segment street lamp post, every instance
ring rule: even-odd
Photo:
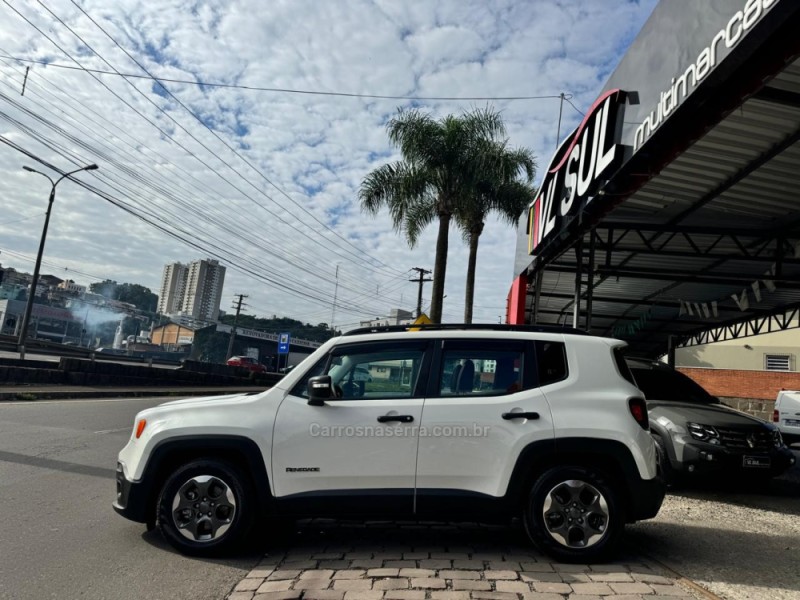
[[[18,349],[20,354],[20,358],[24,360],[25,352],[25,344],[36,291],[49,222],[52,207],[55,197],[55,193],[56,187],[63,179],[81,171],[95,170],[99,168],[96,164],[91,164],[86,166],[64,174],[55,183],[51,177],[32,168],[23,165],[24,170],[44,176],[51,182],[51,187],[45,219],[35,266],[22,323],[18,340]]]

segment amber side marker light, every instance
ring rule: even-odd
[[[136,439],[140,438],[145,428],[146,424],[147,423],[145,419],[140,419],[137,423],[136,427],[136,431],[135,435]]]

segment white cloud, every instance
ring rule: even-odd
[[[221,253],[228,270],[223,308],[234,293],[247,293],[256,314],[280,314],[314,322],[329,321],[336,265],[340,267],[337,323],[342,324],[416,305],[416,285],[408,281],[410,267],[432,267],[436,227],[430,227],[413,250],[394,232],[386,212],[374,218],[361,213],[357,188],[368,171],[399,156],[386,139],[385,122],[408,101],[291,94],[169,83],[165,86],[235,150],[230,150],[152,82],[32,65],[24,98],[20,94],[25,64],[0,58],[0,134],[64,170],[95,161],[102,169],[80,177],[125,202],[131,210],[161,221],[203,249],[193,249],[68,181],[59,185],[45,253],[49,272],[64,275],[63,267],[157,288],[163,263]],[[574,94],[575,104],[584,109],[594,98],[623,51],[650,12],[656,0],[588,2],[434,2],[198,1],[84,0],[82,8],[145,67],[161,77],[276,88],[387,95],[502,96]],[[45,34],[88,68],[109,70],[109,66],[82,44],[79,35],[120,72],[143,72],[70,1],[51,0],[44,3],[76,33],[72,34],[39,5],[13,1],[12,5],[44,33],[38,32],[4,4],[0,21],[0,54],[75,65]],[[50,184],[19,169],[31,160],[0,144],[0,250],[35,255]],[[480,241],[475,299],[477,320],[495,322],[502,313],[513,272],[515,231],[491,218]],[[532,147],[543,169],[554,147],[558,100],[494,102],[503,111],[512,145]],[[451,321],[462,320],[467,251],[456,228],[451,230],[444,315]],[[431,101],[416,103],[438,117],[483,103]],[[30,263],[3,251],[0,263],[30,270]],[[566,106],[562,134],[575,125],[580,115]],[[63,130],[54,131],[34,117],[44,117]],[[44,137],[33,138],[10,118]]]

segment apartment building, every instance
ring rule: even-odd
[[[158,312],[162,314],[190,317],[199,321],[216,321],[218,317],[226,268],[216,260],[205,259],[194,261],[188,264],[174,263],[165,265],[159,297]]]

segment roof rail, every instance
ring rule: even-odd
[[[351,330],[342,334],[344,336],[362,335],[376,333],[401,332],[415,330],[435,331],[442,330],[461,330],[521,332],[550,333],[560,333],[584,335],[590,335],[585,331],[566,326],[546,325],[519,325],[497,324],[467,324],[448,323],[444,324],[416,324],[364,327]]]

